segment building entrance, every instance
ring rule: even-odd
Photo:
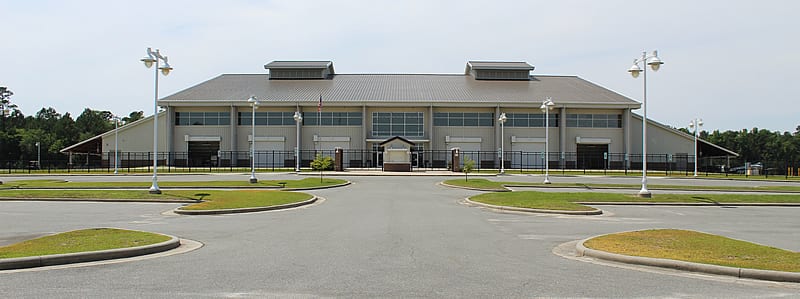
[[[577,144],[577,167],[587,169],[605,169],[606,167],[605,156],[608,152],[608,144]]]
[[[210,166],[216,163],[218,158],[217,156],[220,148],[219,141],[188,141],[188,160],[189,166]]]

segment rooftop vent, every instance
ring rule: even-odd
[[[465,72],[466,75],[472,75],[477,80],[530,80],[530,72],[535,68],[526,62],[485,61],[468,61]]]
[[[272,80],[278,79],[289,80],[312,80],[327,79],[334,74],[333,62],[329,61],[274,61],[265,65],[264,68],[268,70],[270,74],[269,79]]]

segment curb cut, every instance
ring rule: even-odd
[[[536,213],[556,214],[571,215],[580,215],[584,216],[595,215],[599,215],[603,214],[603,211],[599,209],[596,209],[588,211],[579,211],[557,210],[534,209],[528,208],[524,208],[504,206],[500,206],[488,204],[472,201],[468,198],[464,199],[467,203],[489,208],[521,212]]]
[[[49,266],[96,261],[125,258],[157,253],[167,251],[176,248],[180,246],[180,240],[176,237],[170,235],[171,239],[167,241],[155,244],[136,247],[114,249],[97,251],[74,253],[27,257],[0,259],[0,270],[8,270]]]
[[[506,188],[502,189],[486,189],[480,188],[468,187],[453,185],[447,184],[443,182],[439,182],[438,184],[442,186],[453,188],[457,188],[462,189],[479,191],[492,192],[510,192],[513,191]]]
[[[311,204],[317,201],[320,198],[316,196],[312,196],[312,198],[301,202],[278,205],[263,207],[244,208],[228,209],[204,210],[187,210],[175,209],[174,212],[181,215],[218,215],[227,214],[246,213],[267,211],[276,210],[289,209]]]
[[[685,271],[731,276],[742,278],[786,282],[800,282],[800,273],[745,268],[741,268],[713,265],[658,258],[643,257],[624,255],[597,250],[588,248],[583,245],[585,241],[600,236],[596,236],[579,241],[576,245],[577,254],[579,257],[586,256],[623,263],[667,268]]]

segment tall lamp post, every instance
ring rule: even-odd
[[[154,75],[155,73],[154,103],[153,150],[153,173],[152,184],[149,189],[149,193],[154,194],[161,194],[157,181],[158,141],[158,106],[157,102],[158,98],[158,73],[159,69],[165,77],[166,77],[173,68],[169,65],[167,56],[162,56],[158,48],[154,52],[148,46],[147,51],[147,56],[141,59],[141,60],[147,68],[151,68],[155,63]],[[162,60],[163,62],[163,66],[159,65]]]
[[[41,169],[41,154],[40,156],[41,150],[41,144],[40,142],[36,142],[35,144],[37,147],[37,168],[40,169]]]
[[[118,153],[118,126],[120,119],[117,115],[112,118],[113,119],[115,126],[115,145],[114,150],[115,148],[114,159],[114,175],[118,174],[118,160],[119,162]]]
[[[505,113],[501,113],[498,119],[499,124],[500,122],[501,132],[501,138],[500,145],[501,143],[500,154],[500,174],[504,174],[504,124],[507,120],[507,117]]]
[[[663,63],[657,55],[657,51],[653,51],[651,55],[646,52],[642,52],[642,57],[635,59],[633,65],[628,70],[634,78],[638,77],[640,72],[644,74],[643,79],[643,108],[642,131],[642,188],[639,192],[639,196],[645,198],[650,198],[651,194],[647,187],[647,66],[649,65],[653,71],[657,71]],[[639,68],[639,64],[643,64],[643,68]]]
[[[246,101],[251,105],[252,109],[251,128],[252,132],[251,145],[251,175],[249,179],[249,183],[257,183],[257,179],[255,175],[255,144],[256,140],[255,129],[255,110],[258,108],[259,102],[255,96],[252,96]]]
[[[296,111],[293,117],[296,123],[296,136],[295,159],[295,171],[299,173],[300,171],[300,150],[301,146],[300,133],[300,123],[301,123],[303,119],[301,113],[298,111]]]
[[[694,134],[693,132],[694,138],[694,177],[698,177],[698,156],[697,143],[699,131],[699,127],[703,127],[703,122],[701,118],[696,118],[692,120],[691,120],[689,124],[689,128],[694,130]]]
[[[545,114],[545,168],[546,172],[545,173],[545,177],[543,183],[546,184],[551,184],[549,177],[549,112],[554,108],[554,104],[551,98],[547,97],[542,103],[540,108]]]

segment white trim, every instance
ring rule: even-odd
[[[578,136],[577,138],[576,136],[576,143],[579,144],[611,144],[611,138],[604,138],[586,137],[582,137]]]
[[[406,139],[417,144],[422,143],[430,142],[430,140],[426,139]],[[383,139],[367,138],[369,139],[366,139],[367,142],[378,143],[382,142],[387,140],[389,138]]]
[[[221,141],[221,136],[210,136],[190,135],[184,135],[184,141],[189,142],[197,141],[206,142],[210,142],[217,141],[217,142]]]
[[[457,137],[445,136],[445,142],[448,143],[481,143],[483,138],[479,137]]]
[[[543,137],[523,137],[511,136],[511,142],[514,143],[546,143],[546,139]]]
[[[255,139],[256,142],[285,142],[286,137],[280,136],[256,136]],[[248,142],[250,142],[253,140],[252,135],[248,135]]]

